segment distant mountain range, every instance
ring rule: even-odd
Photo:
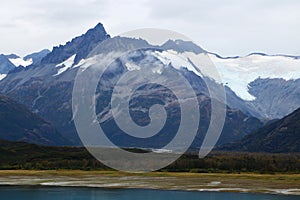
[[[249,135],[242,139],[241,141],[226,145],[220,148],[220,150],[235,151],[258,152],[278,153],[291,152],[300,152],[300,108],[295,111],[287,116],[279,120],[269,124],[261,128],[252,134]]]
[[[263,126],[266,121],[281,118],[300,107],[300,58],[280,55],[270,56],[263,54],[252,54],[245,57],[223,58],[215,54],[207,52],[192,42],[180,40],[170,40],[158,47],[149,44],[146,40],[121,37],[112,38],[114,46],[97,46],[110,37],[104,29],[102,23],[98,25],[84,34],[71,40],[64,45],[56,46],[50,53],[46,50],[39,53],[24,57],[23,61],[33,61],[25,68],[21,67],[17,68],[10,64],[17,56],[6,56],[6,68],[9,73],[0,83],[0,92],[6,95],[52,123],[62,135],[66,138],[65,145],[82,145],[74,127],[71,99],[74,80],[79,68],[83,66],[90,66],[95,60],[95,55],[105,55],[111,53],[112,49],[124,50],[127,45],[148,47],[148,50],[140,51],[112,64],[97,92],[98,101],[103,103],[97,107],[97,113],[99,120],[108,133],[120,146],[139,146],[140,141],[128,137],[118,129],[111,115],[109,104],[113,86],[122,74],[130,70],[139,70],[135,66],[141,65],[147,61],[147,67],[154,67],[154,62],[160,66],[159,73],[167,72],[169,70],[182,74],[191,85],[198,97],[201,115],[200,128],[193,147],[197,148],[202,144],[203,136],[209,126],[211,108],[210,97],[205,81],[210,80],[215,87],[220,84],[225,85],[227,98],[226,105],[227,109],[225,126],[218,144],[220,145],[239,140]],[[156,96],[150,102],[143,99],[137,98],[131,102],[133,118],[137,119],[142,124],[147,124],[150,120],[147,115],[148,105],[157,102],[158,97],[170,102],[176,102],[176,100],[166,97],[165,91],[160,88],[146,88],[144,92]],[[196,54],[207,53],[216,66],[222,79],[222,83],[215,81],[215,77],[205,77],[200,70],[196,69],[191,61],[183,56],[183,52],[192,52]],[[171,119],[163,131],[169,132],[176,129],[180,116],[177,106],[169,107]],[[170,138],[161,137],[155,140],[158,147],[163,146]],[[181,60],[175,59],[176,55],[181,57]],[[153,74],[158,71],[153,69]],[[93,56],[89,56],[91,52]]]
[[[51,52],[47,49],[46,49],[30,54],[22,58],[19,56],[15,54],[11,54],[7,55],[1,54],[0,57],[0,80],[1,80],[6,77],[7,74],[11,71],[12,71],[18,67],[26,67],[33,64],[39,64],[44,57]]]

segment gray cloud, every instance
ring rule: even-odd
[[[0,52],[7,53],[15,52],[21,55],[44,48],[48,48],[63,43],[93,27],[98,22],[102,22],[109,33],[115,35],[133,29],[150,27],[170,29],[187,35],[207,50],[227,56],[232,55],[244,55],[254,51],[258,51],[273,54],[282,53],[300,55],[300,20],[300,1],[294,0],[277,1],[269,0],[226,0],[222,1],[212,0],[188,0],[184,1],[164,0],[117,0],[113,1],[99,0],[42,0],[6,0],[0,6],[0,30],[1,34],[0,43]]]

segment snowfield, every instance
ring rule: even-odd
[[[245,100],[250,101],[256,99],[248,91],[249,84],[253,81],[259,78],[268,79],[281,78],[285,80],[294,80],[300,78],[300,59],[296,59],[292,57],[282,56],[268,56],[264,55],[254,54],[248,56],[236,58],[220,58],[213,54],[209,54],[211,59],[217,68],[224,84],[231,88],[238,96]]]

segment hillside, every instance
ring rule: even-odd
[[[220,148],[222,150],[237,151],[260,152],[281,153],[296,152],[300,152],[300,108],[295,111],[287,116],[279,120],[265,126],[259,129],[259,130],[252,134],[245,136],[245,138],[238,142],[226,145]]]
[[[40,144],[45,145],[59,145],[66,142],[65,140],[59,132],[48,122],[43,119],[37,115],[31,112],[25,107],[17,103],[4,95],[0,95],[0,138],[2,139],[16,141],[23,141],[27,142]]]

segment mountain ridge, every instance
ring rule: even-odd
[[[93,29],[89,29],[86,33],[80,36],[74,38],[70,41],[68,41],[65,45],[61,45],[54,47],[52,51],[45,57],[41,60],[42,65],[43,64],[47,64],[51,63],[56,64],[60,63],[67,59],[73,55],[76,54],[75,61],[74,59],[74,64],[76,64],[82,59],[86,58],[86,57],[91,50],[98,44],[104,40],[111,37],[106,32],[104,28],[102,23],[98,23]]]

